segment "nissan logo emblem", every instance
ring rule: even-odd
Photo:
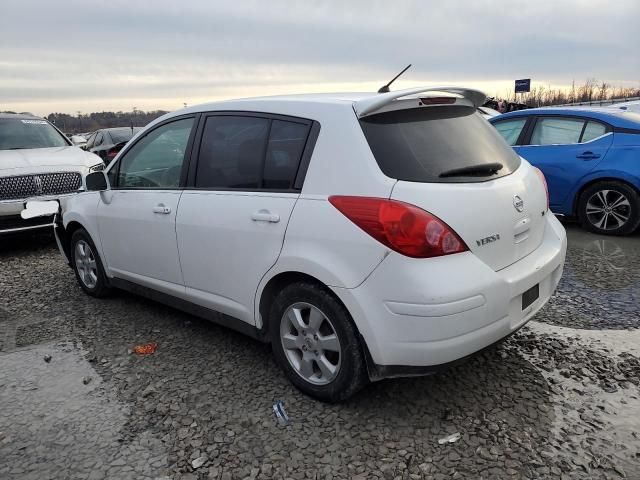
[[[513,199],[513,205],[515,209],[519,212],[522,212],[524,209],[524,202],[520,196],[516,195],[515,195]]]

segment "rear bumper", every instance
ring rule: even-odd
[[[566,235],[562,226],[553,215],[548,215],[543,242],[536,250],[512,265],[495,272],[470,252],[432,259],[418,260],[391,253],[361,286],[353,289],[333,288],[351,313],[367,346],[370,363],[370,374],[373,379],[389,376],[420,374],[469,356],[497,342],[518,330],[546,303],[555,290],[561,277],[566,253]],[[522,310],[522,293],[539,284],[539,298]]]

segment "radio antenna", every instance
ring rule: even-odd
[[[389,88],[391,84],[409,69],[412,65],[410,64],[407,66],[389,82],[378,90],[378,93],[387,93],[391,90]]]

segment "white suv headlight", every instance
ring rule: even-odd
[[[104,170],[105,166],[104,163],[100,163],[93,166],[89,167],[89,173],[100,171]]]

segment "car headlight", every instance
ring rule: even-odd
[[[89,169],[89,173],[100,171],[104,170],[105,166],[103,162],[100,163],[90,167]]]

